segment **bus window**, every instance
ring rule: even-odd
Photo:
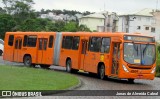
[[[47,48],[47,39],[44,39],[44,50],[48,49]]]
[[[53,42],[54,38],[55,37],[51,36],[49,38],[49,43],[48,47],[51,48],[53,47]]]
[[[28,38],[26,34],[24,37],[23,46],[26,47],[27,45],[27,40]]]
[[[110,45],[110,38],[103,38],[102,40],[101,53],[109,53]]]
[[[90,37],[89,49],[90,51],[95,52],[99,52],[100,51],[101,43],[101,38],[99,37],[92,37],[91,39]]]
[[[63,37],[63,42],[62,47],[66,49],[71,49],[72,47],[72,42],[73,44],[72,40],[73,42],[73,37],[71,36],[65,36],[67,37]]]
[[[8,44],[9,46],[13,46],[14,39],[14,35],[10,35],[9,38]]]
[[[62,44],[62,48],[65,48],[65,35],[63,38]]]
[[[15,43],[15,49],[18,49],[18,38]]]
[[[44,40],[40,39],[39,40],[39,50],[42,50],[42,44],[43,42],[42,41]]]
[[[22,45],[22,39],[20,39],[19,42],[19,49],[21,49]]]
[[[73,42],[72,49],[74,50],[78,50],[80,37],[75,37],[73,38]]]
[[[29,47],[36,47],[37,37],[38,36],[28,36],[28,40],[27,45]]]

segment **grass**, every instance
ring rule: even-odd
[[[78,84],[79,82],[79,80],[74,76],[70,74],[57,72],[55,71],[39,69],[25,67],[7,66],[0,66],[0,90],[62,90]]]

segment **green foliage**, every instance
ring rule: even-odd
[[[14,27],[16,26],[16,22],[15,21],[11,15],[4,14],[0,14],[0,38],[4,39],[4,36],[7,31],[14,31]]]
[[[33,0],[2,0],[2,3],[6,6],[4,7],[8,14],[14,14],[23,12],[27,12],[31,11],[31,8],[34,3]]]
[[[82,31],[91,32],[91,30],[85,25],[81,25],[78,27],[78,31]]]
[[[77,25],[78,27],[77,23],[74,22],[70,22],[66,24],[64,28],[65,31],[74,32],[76,32],[78,30]]]
[[[160,53],[160,46],[157,47],[158,53]]]
[[[42,19],[39,18],[35,19],[28,19],[23,22],[20,28],[21,31],[45,31],[46,29],[46,25],[48,24],[48,20],[46,19]]]
[[[4,8],[8,14],[12,15],[16,21],[18,25],[22,25],[20,24],[23,23],[24,20],[30,18],[35,18],[36,14],[32,12],[34,12],[32,9],[32,5],[34,4],[33,0],[3,0],[3,4],[6,6]]]
[[[157,45],[156,50],[156,55],[157,53],[156,58],[157,56],[156,65],[156,76],[160,77],[160,45]]]
[[[0,14],[5,14],[7,12],[2,8],[0,6]]]

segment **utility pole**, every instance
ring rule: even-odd
[[[104,32],[106,32],[106,28],[107,22],[106,23],[108,16],[108,11],[107,13],[103,13],[104,19]]]

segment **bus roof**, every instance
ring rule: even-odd
[[[150,36],[139,33],[131,33],[117,32],[111,33],[113,32],[9,32],[5,33],[8,34],[23,35],[32,35],[37,34],[35,35],[40,34],[50,34],[51,35],[52,34],[61,33],[65,35],[76,35],[74,34],[79,35],[87,35],[90,36],[88,35],[94,34],[94,36],[117,36],[121,37],[125,35],[140,36],[152,37],[154,36]]]

